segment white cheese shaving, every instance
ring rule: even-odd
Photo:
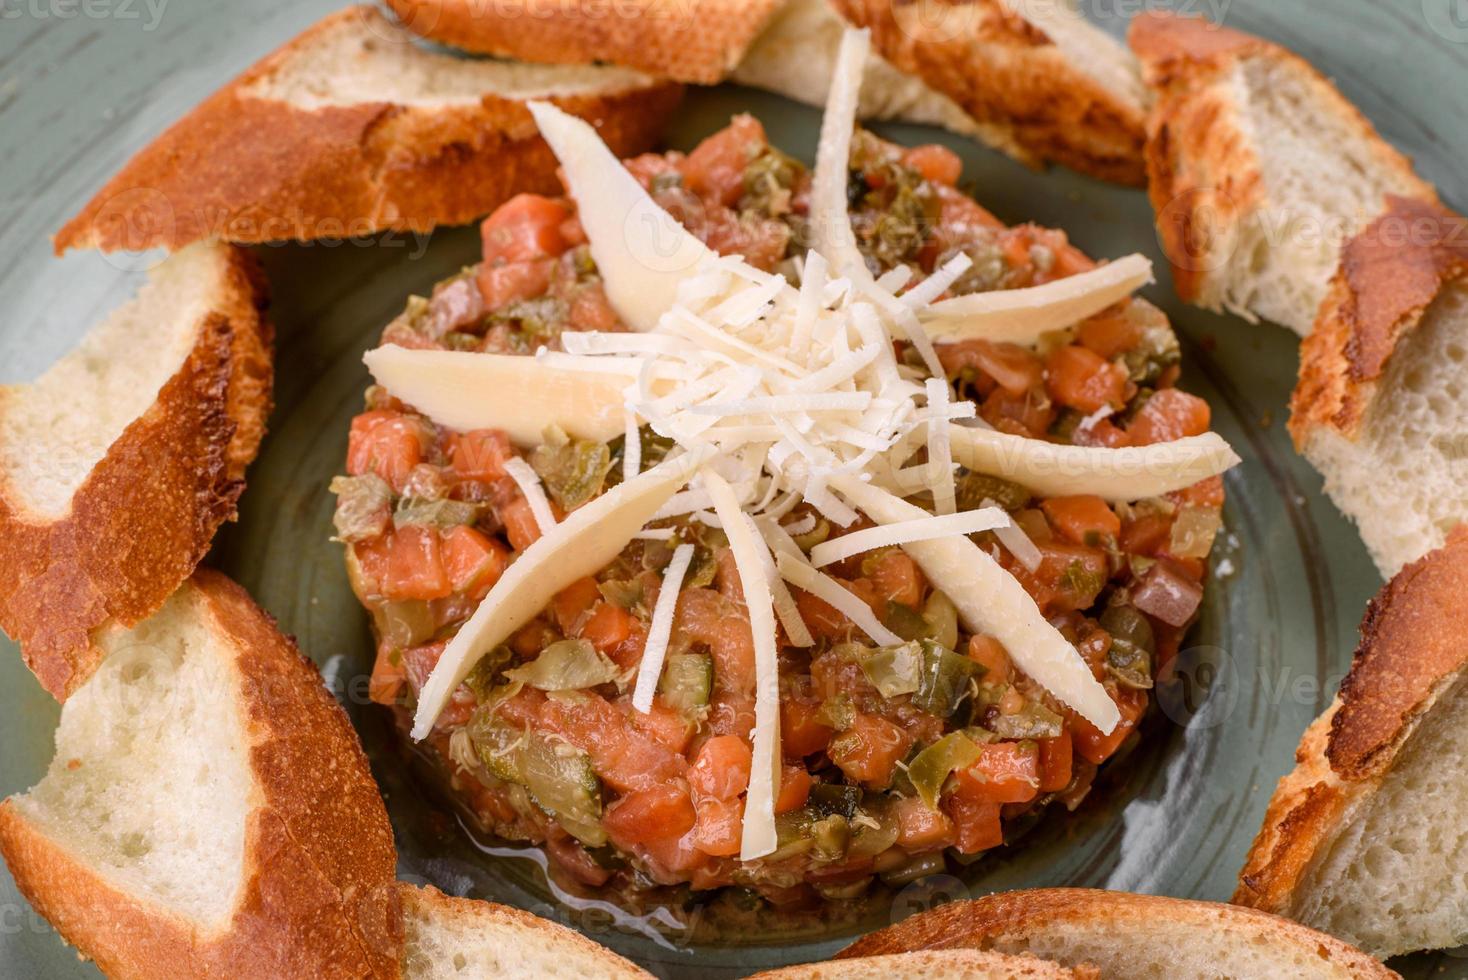
[[[712,472],[705,472],[704,481],[728,537],[745,598],[754,645],[756,675],[755,724],[752,749],[753,760],[743,820],[740,860],[753,860],[775,851],[777,843],[773,800],[779,783],[780,757],[778,656],[772,597],[762,558],[763,547],[731,486]]]
[[[640,473],[641,463],[641,436],[636,413],[626,409],[624,412],[625,418],[623,456],[623,477],[624,481],[630,480]]]
[[[1031,345],[1046,333],[1069,327],[1122,300],[1152,279],[1150,260],[1136,253],[1085,272],[1031,287],[974,293],[935,302],[919,314],[929,335],[941,342],[980,338],[992,341]]]
[[[866,602],[846,589],[835,580],[817,570],[800,558],[782,549],[777,558],[777,570],[786,581],[812,594],[837,610],[880,646],[895,645],[903,642],[899,636],[880,623]]]
[[[547,533],[557,523],[549,501],[538,476],[530,465],[524,460],[518,457],[512,457],[504,462],[505,473],[510,476],[525,497],[538,526],[542,534]]]
[[[949,430],[953,458],[966,468],[1019,483],[1039,495],[1048,497],[1087,494],[1097,495],[1110,502],[1132,501],[1178,491],[1229,469],[1241,461],[1224,439],[1212,432],[1175,441],[1140,447],[1105,448],[1055,444],[992,430],[952,425]]]
[[[812,182],[809,222],[816,250],[832,263],[837,273],[841,276],[871,278],[863,257],[859,251],[849,217],[847,198],[850,152],[865,64],[870,46],[870,33],[864,29],[843,32],[822,121]]]
[[[1012,522],[1007,525],[995,528],[994,533],[1000,544],[1031,573],[1037,571],[1043,562],[1043,556],[1033,541],[1017,523]],[[983,505],[990,506],[993,502],[986,499]]]
[[[1119,710],[1078,652],[1044,617],[1037,605],[1016,579],[965,536],[950,537],[908,542],[902,545],[932,583],[953,601],[965,626],[971,632],[992,635],[1001,642],[1022,671],[1107,734],[1120,722]],[[901,523],[931,516],[919,507],[850,476],[839,481],[840,492],[878,523]]]
[[[632,700],[633,707],[643,713],[649,712],[662,673],[675,616],[678,597],[696,549],[693,544],[681,544],[676,548],[664,573],[649,628]]]
[[[930,378],[925,383],[929,414],[928,429],[928,455],[929,485],[932,491],[936,511],[940,514],[952,514],[956,509],[956,488],[953,470],[953,460],[948,432],[949,425],[948,416],[950,389],[946,378]]]
[[[811,565],[817,568],[875,549],[950,536],[961,536],[1006,527],[1011,521],[1002,508],[986,507],[980,509],[953,514],[926,517],[880,525],[843,535],[815,545],[810,552]]]

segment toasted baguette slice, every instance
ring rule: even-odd
[[[420,887],[399,883],[405,938],[401,967],[404,980],[539,980],[558,977],[606,980],[651,980],[652,975],[575,931],[517,909],[487,902],[447,896],[430,886]]]
[[[7,571],[0,588],[0,626],[20,645],[26,660],[45,688],[62,700],[90,675],[100,656],[89,637],[107,622],[134,625],[156,610],[194,570],[222,521],[233,518],[246,466],[257,452],[270,406],[270,330],[261,315],[265,284],[252,257],[232,247],[200,244],[178,253],[154,268],[138,295],[95,327],[78,346],[32,384],[0,389],[0,563]]]
[[[384,807],[352,728],[314,669],[239,587],[217,573],[201,571],[146,621],[130,631],[111,629],[98,641],[107,659],[63,707],[51,770],[37,787],[0,805],[0,849],[21,892],[68,942],[113,978],[216,977],[248,978],[396,976],[401,947],[393,839]]]
[[[1435,189],[1414,174],[1411,161],[1383,140],[1368,120],[1323,76],[1302,59],[1273,43],[1199,19],[1151,10],[1133,19],[1129,39],[1157,96],[1148,121],[1147,174],[1160,237],[1181,299],[1211,309],[1268,319],[1308,334],[1337,264],[1340,246],[1384,212],[1387,194],[1436,201]]]
[[[1454,532],[1445,547],[1404,568],[1369,604],[1361,626],[1361,644],[1333,706],[1307,730],[1296,755],[1297,767],[1279,783],[1242,873],[1234,902],[1283,914],[1352,942],[1380,957],[1418,950],[1454,947],[1468,941],[1468,828],[1462,816],[1468,807],[1468,605],[1468,527]]]
[[[680,82],[715,84],[733,69],[782,0],[625,0],[614,5],[597,0],[503,0],[492,4],[479,0],[386,0],[405,26],[425,37],[469,51],[549,64],[588,64],[599,62],[624,66]]]
[[[1028,163],[1057,162],[1105,180],[1137,185],[1144,183],[1145,91],[1135,61],[1119,42],[1085,20],[1074,0],[920,0],[898,3],[888,0],[831,0],[838,12],[851,23],[872,29],[874,49],[895,67],[920,79],[955,103],[981,127],[980,135],[993,145]]]
[[[1262,980],[1279,977],[1357,980],[1398,976],[1368,956],[1334,938],[1276,916],[1234,906],[1089,889],[1040,889],[997,894],[979,900],[950,903],[864,937],[837,955],[840,959],[922,949],[978,948],[1012,954],[1029,953],[1064,965],[1091,964],[1105,977],[1187,977],[1202,980]]]
[[[624,157],[649,148],[681,95],[680,87],[621,68],[551,67],[463,59],[427,51],[374,8],[360,5],[328,16],[210,97],[133,158],[55,237],[57,253],[73,247],[140,250],[162,246],[173,250],[205,237],[244,243],[358,236],[383,230],[416,231],[471,221],[521,191],[556,190],[556,164],[523,103],[532,98],[547,99],[594,122],[607,144]]]
[[[1340,509],[1355,522],[1383,577],[1389,578],[1407,563],[1442,545],[1449,530],[1468,518],[1468,390],[1463,381],[1468,362],[1468,221],[1437,205],[1391,197],[1386,213],[1346,245],[1313,334],[1302,344],[1300,378],[1292,399],[1290,428],[1298,448],[1325,477],[1325,489]]]
[[[894,977],[923,977],[929,980],[1096,980],[1100,973],[1088,966],[1072,968],[1026,955],[1015,956],[1000,953],[966,949],[962,950],[932,950],[839,960],[791,967],[757,974],[749,980],[887,980]]]

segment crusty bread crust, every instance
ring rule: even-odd
[[[0,627],[20,645],[24,658],[47,691],[62,701],[93,673],[101,654],[91,643],[92,632],[110,622],[130,627],[150,615],[177,589],[204,556],[219,525],[234,517],[246,466],[258,449],[271,403],[270,329],[264,318],[265,284],[256,260],[242,250],[228,249],[227,286],[202,324],[195,347],[179,371],[163,387],[151,408],[126,428],[76,492],[67,515],[59,520],[42,519],[23,509],[0,481],[0,563],[8,572],[6,588],[0,590]]]
[[[837,960],[783,968],[753,975],[747,980],[872,980],[898,977],[965,978],[971,980],[1098,980],[1100,972],[1089,966],[1066,967],[1028,955],[1013,955],[987,951],[946,949],[942,950],[926,950],[880,956]]]
[[[1307,82],[1315,101],[1368,137],[1378,166],[1415,186],[1423,200],[1436,199],[1433,188],[1415,177],[1410,161],[1378,136],[1370,121],[1310,64],[1278,44],[1198,18],[1165,11],[1144,11],[1132,19],[1127,40],[1142,64],[1143,78],[1156,97],[1147,120],[1146,169],[1147,185],[1165,255],[1172,266],[1175,288],[1182,300],[1195,303],[1204,296],[1208,279],[1218,270],[1220,233],[1239,226],[1245,216],[1262,206],[1265,190],[1260,159],[1230,91],[1212,84],[1242,60],[1259,57],[1287,64]]]
[[[199,932],[199,926],[127,893],[28,820],[11,801],[0,805],[0,848],[22,894],[73,945],[112,978],[211,976],[247,978],[396,976],[402,937],[393,840],[385,809],[349,720],[322,684],[319,674],[241,588],[218,573],[201,570],[188,585],[216,631],[235,651],[229,703],[220,703],[221,724],[241,724],[256,784],[257,806],[246,818],[245,880],[230,926],[216,936]]]
[[[1341,263],[1309,337],[1302,343],[1299,381],[1292,397],[1289,427],[1297,447],[1303,447],[1316,427],[1329,427],[1352,439],[1356,436],[1395,347],[1418,326],[1425,311],[1446,284],[1468,275],[1468,221],[1439,204],[1391,195],[1384,214],[1343,247]]]
[[[703,84],[718,83],[734,68],[780,4],[780,0],[626,0],[617,4],[598,0],[505,0],[491,5],[480,0],[386,0],[405,26],[428,38],[470,51],[550,64],[609,63],[633,68],[676,81]]]
[[[1145,109],[1107,89],[1075,65],[1046,33],[998,0],[919,0],[910,4],[887,0],[832,0],[833,5],[848,22],[871,29],[874,48],[897,68],[922,78],[929,86],[953,100],[977,121],[1008,131],[1024,162],[1057,162],[1105,180],[1140,186],[1144,179]]]
[[[1305,875],[1335,835],[1345,815],[1379,786],[1406,740],[1468,666],[1468,609],[1461,600],[1468,583],[1468,528],[1459,527],[1443,548],[1403,568],[1371,601],[1361,624],[1361,643],[1334,705],[1306,731],[1296,755],[1296,768],[1280,780],[1241,874],[1233,902],[1288,915]]]
[[[949,903],[864,937],[838,954],[838,958],[869,956],[922,949],[995,948],[1011,937],[1020,940],[1077,925],[1099,926],[1117,935],[1145,937],[1153,933],[1158,921],[1195,925],[1200,931],[1217,932],[1226,929],[1238,936],[1267,935],[1315,953],[1324,960],[1337,964],[1349,975],[1364,978],[1398,976],[1367,955],[1331,937],[1282,918],[1236,906],[1091,889],[1057,888],[1026,890],[997,894],[976,900]]]
[[[366,19],[387,23],[373,8],[353,7],[327,17],[217,91],[140,152],[54,237],[56,253],[79,247],[138,250],[162,247],[172,250],[208,237],[242,244],[358,236],[386,230],[424,232],[443,224],[463,224],[487,213],[518,192],[554,192],[556,163],[522,101],[485,95],[477,104],[409,105],[377,102],[304,108],[250,93],[251,87],[267,82],[301,45]],[[676,84],[650,81],[623,90],[552,98],[563,109],[594,122],[604,140],[622,157],[649,149],[682,94]]]

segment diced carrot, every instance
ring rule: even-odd
[[[1221,508],[1225,501],[1224,484],[1221,476],[1212,476],[1168,496],[1180,505],[1210,508]]]
[[[814,779],[804,766],[787,764],[782,766],[780,782],[774,805],[775,814],[779,814],[799,810],[807,802]]]
[[[1042,502],[1041,507],[1052,526],[1064,537],[1077,544],[1096,547],[1108,539],[1114,540],[1120,533],[1121,521],[1103,499],[1094,495],[1050,498]]]
[[[951,187],[956,184],[961,174],[962,166],[960,158],[948,148],[937,144],[928,144],[911,148],[903,154],[902,163],[920,173],[925,180]]]
[[[1090,608],[1108,581],[1108,567],[1106,553],[1100,549],[1058,541],[1036,544],[1042,556],[1042,563],[1035,576],[1053,593],[1047,600],[1053,611],[1065,611]]]
[[[553,260],[542,259],[503,265],[492,266],[488,264],[481,265],[477,275],[477,283],[487,308],[492,311],[500,310],[515,302],[541,296],[548,289],[554,266]]]
[[[406,680],[406,675],[399,652],[385,649],[380,649],[369,682],[369,697],[373,702],[390,706],[395,704]]]
[[[603,601],[593,607],[590,615],[581,626],[580,636],[602,652],[609,653],[627,641],[638,621],[628,612],[613,604]]]
[[[729,857],[739,854],[741,847],[742,827],[745,801],[736,797],[728,799],[709,797],[696,801],[696,822],[691,841],[703,853],[717,857]]]
[[[1017,803],[1030,801],[1039,793],[1039,751],[1035,742],[997,742],[983,745],[979,759],[970,767],[955,773],[955,793],[966,798],[995,803]]]
[[[870,572],[870,579],[879,597],[914,608],[919,606],[923,601],[926,581],[916,562],[903,551],[895,549],[882,554]]]
[[[513,454],[508,436],[503,430],[486,430],[471,431],[454,435],[450,442],[450,457],[455,472],[459,477],[470,480],[493,481],[505,476],[504,464]]]
[[[392,600],[430,600],[444,597],[452,593],[453,587],[444,569],[438,533],[430,527],[407,525],[391,532],[383,595]]]
[[[483,257],[486,264],[507,264],[558,256],[568,247],[559,230],[569,216],[567,208],[559,202],[536,194],[519,194],[495,210],[481,225]]]
[[[680,165],[688,189],[700,196],[726,206],[736,205],[743,193],[745,173],[750,162],[769,145],[763,126],[753,116],[742,114],[734,117],[729,126],[702,141]]]
[[[1087,720],[1070,711],[1070,724],[1074,732],[1074,751],[1090,763],[1099,764],[1111,756],[1135,727],[1145,710],[1147,703],[1146,691],[1118,687],[1111,695],[1121,714],[1121,720],[1111,733],[1104,734]]]
[[[689,783],[696,794],[731,800],[745,791],[749,784],[752,762],[751,747],[742,739],[729,735],[721,735],[710,739],[701,747],[689,772]]]
[[[1170,515],[1161,513],[1144,513],[1133,518],[1124,524],[1119,540],[1120,548],[1127,553],[1145,556],[1155,555],[1169,544],[1174,517]]]
[[[1137,347],[1142,339],[1142,329],[1138,323],[1117,309],[1092,316],[1078,325],[1078,339],[1080,343],[1106,360],[1110,360],[1125,352]]]
[[[395,411],[375,410],[359,414],[351,422],[347,460],[347,470],[350,475],[376,474],[400,492],[409,474],[421,462],[423,426],[418,422]]]
[[[1126,368],[1108,361],[1090,349],[1075,345],[1065,345],[1056,348],[1046,360],[1046,389],[1055,401],[1088,414],[1107,407],[1118,410],[1125,405],[1128,379]]]
[[[984,683],[1007,683],[1011,675],[1011,662],[1007,652],[1001,642],[994,637],[982,634],[975,634],[970,639],[967,651],[968,657],[985,668],[985,672],[981,678]]]
[[[903,758],[913,742],[913,736],[892,722],[875,715],[858,714],[851,727],[834,740],[828,750],[831,760],[851,779],[864,784],[873,789],[882,789],[890,785],[897,763]]]
[[[504,546],[470,526],[461,525],[452,528],[441,536],[441,554],[444,568],[455,592],[463,593],[476,600],[483,598],[500,578],[508,564],[509,555]]]
[[[601,593],[594,578],[588,576],[577,580],[556,594],[551,601],[551,611],[556,622],[563,633],[573,634],[582,616],[601,600]]]
[[[833,729],[818,720],[819,706],[787,698],[782,698],[780,709],[781,722],[780,727],[782,753],[788,759],[799,759],[825,749],[831,741]]]
[[[957,849],[964,854],[974,854],[1001,845],[1003,841],[1001,814],[1001,804],[952,796],[944,801],[955,827]]]
[[[1208,431],[1211,415],[1208,404],[1201,399],[1173,388],[1158,390],[1145,403],[1126,428],[1131,444],[1140,446],[1173,441],[1189,436],[1200,435]]]
[[[540,538],[542,532],[539,524],[527,500],[522,496],[516,496],[498,508],[498,516],[505,526],[506,535],[515,551],[523,551]]]
[[[664,784],[629,792],[607,808],[603,816],[603,826],[616,844],[623,849],[629,849],[638,844],[651,840],[681,837],[694,827],[696,816],[693,804],[686,791],[675,785]]]
[[[954,825],[950,818],[940,810],[931,808],[916,796],[896,800],[893,806],[898,828],[897,844],[912,853],[942,848],[954,841]]]
[[[1064,728],[1059,737],[1039,740],[1039,788],[1042,793],[1057,792],[1066,788],[1072,779],[1073,769],[1073,753],[1072,734],[1069,728]]]

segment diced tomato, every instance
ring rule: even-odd
[[[1116,728],[1109,734],[1104,734],[1087,720],[1073,712],[1069,712],[1071,727],[1074,733],[1074,751],[1087,761],[1099,765],[1112,755],[1134,728],[1146,709],[1147,696],[1145,691],[1118,687],[1111,695],[1121,714],[1121,719]]]
[[[713,204],[700,221],[695,223],[695,229],[710,248],[723,255],[741,255],[751,265],[767,271],[772,270],[783,258],[790,240],[789,226],[776,219],[741,218],[736,212]]]
[[[791,589],[792,593],[797,605],[798,612],[812,634],[817,639],[838,639],[847,635],[853,627],[850,621],[836,609],[814,595],[799,589]]]
[[[505,527],[506,534],[513,548],[517,551],[523,551],[540,538],[542,532],[539,524],[527,500],[522,496],[517,496],[497,508],[498,515]]]
[[[369,682],[369,698],[375,703],[391,706],[395,704],[406,680],[406,675],[400,655],[397,651],[382,649],[378,653]]]
[[[446,646],[445,641],[439,641],[408,648],[400,654],[406,679],[415,691],[421,689],[439,661]]]
[[[1072,434],[1072,444],[1083,446],[1111,448],[1118,448],[1128,444],[1128,438],[1125,432],[1114,424],[1110,419],[1101,419],[1084,428],[1077,427]]]
[[[899,726],[879,716],[858,714],[851,727],[834,740],[828,750],[831,759],[851,780],[862,783],[873,789],[883,789],[890,784],[897,764],[905,755],[913,742],[913,737]]]
[[[685,790],[678,786],[665,784],[627,793],[608,807],[603,816],[603,826],[616,844],[623,849],[629,849],[643,842],[660,839],[680,838],[695,826],[696,813],[691,799]]]
[[[1103,408],[1120,409],[1126,404],[1127,372],[1123,366],[1107,361],[1090,349],[1075,345],[1065,345],[1056,348],[1046,360],[1046,388],[1051,397],[1057,402],[1088,414]]]
[[[1109,539],[1115,541],[1121,530],[1121,520],[1101,497],[1092,495],[1049,498],[1041,503],[1041,507],[1051,524],[1062,536],[1075,543],[1095,547]]]
[[[1011,662],[1007,652],[1001,642],[992,636],[976,634],[970,638],[967,651],[968,657],[985,668],[985,672],[980,679],[986,684],[996,682],[1003,683],[1008,682],[1011,675]]]
[[[991,380],[1011,395],[1022,396],[1039,386],[1043,380],[1044,366],[1038,357],[1028,349],[1015,344],[996,342],[978,338],[942,344],[937,347],[940,363],[951,378],[967,370],[981,372],[984,377]],[[988,387],[980,387],[986,393]]]
[[[807,802],[814,779],[804,766],[787,764],[782,766],[779,786],[774,805],[775,814],[779,814],[799,810]]]
[[[574,632],[582,616],[601,600],[601,593],[594,578],[588,576],[577,580],[556,594],[551,601],[551,611],[557,625],[565,633],[570,634]]]
[[[751,115],[741,114],[734,117],[729,126],[702,141],[680,165],[687,187],[697,195],[725,206],[735,205],[743,194],[745,173],[750,162],[769,146],[763,125]]]
[[[453,587],[444,568],[438,534],[431,528],[413,525],[406,525],[391,532],[385,580],[383,584],[384,595],[391,600],[428,600],[442,598],[452,593]]]
[[[619,326],[619,321],[600,283],[592,283],[578,290],[570,303],[569,318],[572,327],[577,330],[607,332],[616,331]]]
[[[1058,792],[1066,788],[1072,779],[1073,767],[1073,745],[1072,734],[1069,728],[1064,728],[1058,737],[1039,740],[1039,790],[1044,793]]]
[[[578,215],[572,215],[559,225],[559,232],[562,240],[569,249],[581,245],[586,244],[588,240]]]
[[[351,424],[347,460],[347,472],[352,475],[375,473],[400,493],[412,469],[421,462],[423,451],[423,426],[416,421],[395,411],[375,410],[356,415]]]
[[[483,598],[498,580],[508,565],[509,555],[504,546],[475,529],[466,525],[451,528],[441,536],[441,554],[443,565],[455,592],[463,593],[476,600]]]
[[[726,799],[710,797],[698,800],[696,804],[696,821],[691,842],[701,851],[711,856],[722,857],[737,855],[741,848],[742,826],[745,802],[738,798]]]
[[[634,726],[640,731],[650,736],[674,752],[681,754],[685,751],[693,733],[693,724],[682,713],[671,707],[660,696],[655,696],[648,712],[631,710],[629,716]]]
[[[833,729],[817,720],[820,706],[782,697],[780,708],[781,723],[780,728],[782,753],[786,758],[799,759],[825,749],[829,744],[833,735]]]
[[[567,245],[561,234],[561,227],[569,215],[567,208],[559,202],[539,195],[520,193],[495,210],[480,226],[484,261],[488,265],[517,263],[557,256],[566,250]]]
[[[948,148],[937,144],[928,144],[911,148],[904,153],[902,159],[903,164],[919,172],[923,178],[929,181],[951,187],[956,184],[961,174],[962,166],[960,158]]]
[[[689,772],[689,784],[697,794],[724,799],[731,799],[743,793],[749,785],[752,761],[751,748],[745,741],[734,736],[724,735],[709,739],[700,749]]]
[[[553,260],[537,260],[494,266],[486,264],[481,265],[477,274],[477,283],[486,306],[491,311],[500,310],[515,302],[541,296],[548,289],[554,266]]]
[[[1121,549],[1127,553],[1146,556],[1154,555],[1167,546],[1170,540],[1173,516],[1161,513],[1142,513],[1126,522],[1123,527],[1119,541]]]
[[[455,473],[464,480],[495,481],[505,476],[504,464],[513,454],[508,436],[503,430],[486,430],[471,431],[454,435],[450,442],[450,457]]]
[[[630,613],[613,604],[603,601],[594,606],[590,615],[581,627],[580,636],[589,642],[601,652],[610,653],[618,648],[630,638],[638,622]]]
[[[1191,506],[1209,508],[1221,508],[1225,501],[1224,483],[1221,476],[1214,476],[1205,479],[1184,489],[1167,495],[1176,503],[1182,506]]]
[[[1038,603],[1052,613],[1090,608],[1108,581],[1107,553],[1099,549],[1057,541],[1035,543],[1042,556],[1041,567],[1033,574],[1016,575],[1028,589],[1033,582],[1039,590],[1031,593]]]
[[[1001,814],[1001,804],[953,796],[948,798],[945,802],[955,828],[957,849],[964,854],[974,854],[1001,845],[1003,841]]]
[[[539,709],[540,725],[560,735],[573,745],[588,753],[594,769],[609,786],[621,792],[674,782],[686,774],[687,764],[680,754],[673,752],[659,740],[637,729],[620,710],[596,694],[583,693],[575,698],[546,699]]]
[[[1145,403],[1127,427],[1127,432],[1132,444],[1140,446],[1173,441],[1190,436],[1200,435],[1208,431],[1211,415],[1208,404],[1201,399],[1173,388],[1156,391]]]
[[[1078,328],[1078,340],[1083,345],[1108,361],[1138,346],[1142,339],[1142,330],[1139,324],[1114,307],[1113,311],[1100,313],[1081,322]]]
[[[916,562],[903,551],[894,549],[883,554],[871,570],[870,578],[878,596],[887,600],[915,608],[923,603],[926,581]]]
[[[898,828],[897,843],[911,854],[947,846],[954,841],[954,825],[948,816],[940,810],[931,808],[916,796],[896,800],[893,806]]]
[[[1035,742],[997,742],[983,745],[981,757],[970,767],[955,773],[955,794],[970,799],[996,803],[1021,803],[1034,799],[1039,791],[1039,751]]]

